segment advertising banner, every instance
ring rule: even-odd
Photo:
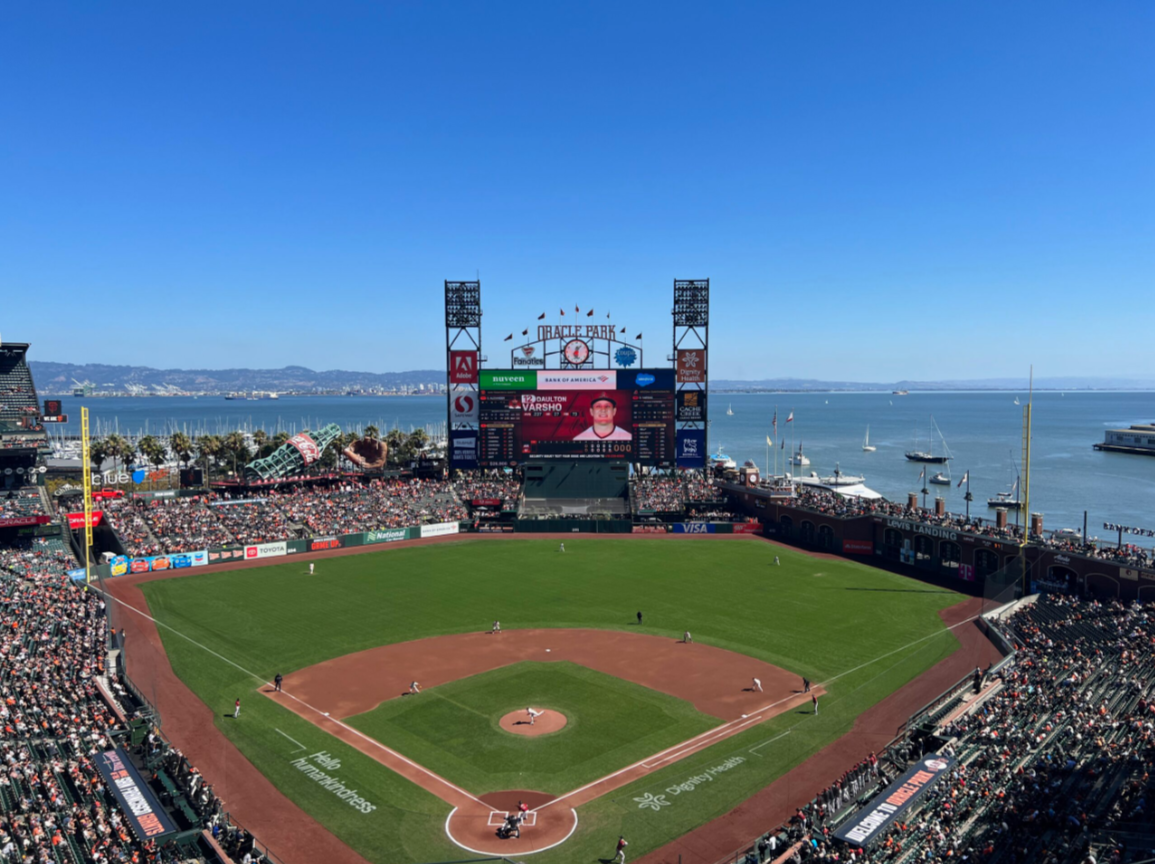
[[[479,387],[483,390],[532,390],[537,388],[537,371],[484,371],[480,372]]]
[[[455,423],[476,423],[478,419],[479,398],[477,392],[463,392],[451,394],[450,407],[450,422]]]
[[[459,533],[459,522],[448,522],[420,526],[420,537],[423,538],[450,535]]]
[[[315,537],[308,541],[308,551],[319,551],[340,548],[342,544],[339,538],[335,536],[329,536],[325,537]]]
[[[134,834],[141,842],[176,831],[176,827],[152,793],[122,747],[99,754],[95,760],[97,768],[120,805]]]
[[[70,513],[66,514],[69,528],[75,530],[85,528],[85,516],[83,512],[78,513]],[[93,511],[91,515],[91,527],[96,527],[102,524],[103,516],[102,511]]]
[[[402,541],[409,539],[415,539],[414,533],[415,529],[399,528],[381,530],[364,532],[364,545]]]
[[[365,538],[364,533],[358,532],[356,533],[348,534],[341,536],[342,545],[345,547],[364,546]]]
[[[676,412],[676,417],[679,422],[705,422],[707,418],[706,406],[707,402],[707,391],[694,389],[677,391]]]
[[[706,383],[706,349],[679,349],[676,353],[676,371],[678,383]]]
[[[965,581],[975,581],[975,570],[973,565],[965,564],[959,564],[959,577]]]
[[[617,372],[613,370],[543,370],[536,373],[537,390],[613,390],[617,388]]]
[[[286,554],[289,555],[302,553],[308,551],[309,545],[309,541],[304,539],[295,539],[286,541]]]
[[[732,533],[739,534],[757,534],[761,532],[762,525],[758,522],[746,522],[744,523],[734,523],[732,526]]]
[[[464,470],[478,468],[478,432],[471,430],[450,430],[450,463],[452,468]]]
[[[244,547],[224,547],[215,549],[209,551],[209,563],[212,564],[244,559]]]
[[[476,384],[478,379],[478,351],[451,350],[449,360],[450,365],[449,372],[449,379],[451,384]]]
[[[640,534],[654,533],[655,534],[664,534],[669,532],[669,526],[662,524],[634,524],[631,529],[631,533]]]
[[[210,562],[207,550],[195,550],[195,551],[156,556],[138,557],[114,556],[109,563],[111,576],[170,570],[204,566]]]
[[[244,556],[246,560],[253,560],[274,557],[283,556],[287,554],[286,541],[279,542],[251,545],[246,546],[244,550]]]
[[[616,370],[616,388],[622,390],[668,390],[673,391],[675,387],[675,378],[673,369],[646,369],[642,370]]]
[[[492,523],[480,522],[477,527],[478,533],[514,533],[515,526],[511,523]]]
[[[500,510],[504,504],[501,498],[474,498],[471,502],[471,507],[478,509],[483,509]]]
[[[677,468],[704,468],[706,464],[705,430],[699,429],[683,429],[677,431]]]
[[[873,541],[853,540],[844,539],[842,542],[842,548],[844,553],[857,554],[873,554],[874,550]]]
[[[882,835],[889,826],[905,812],[921,800],[940,778],[949,771],[954,762],[954,757],[933,754],[918,762],[878,795],[862,810],[857,813],[835,833],[834,837],[863,848]]]
[[[688,523],[675,523],[673,526],[673,533],[680,534],[701,534],[716,533],[716,529],[714,524],[705,522],[692,522]]]
[[[51,523],[51,517],[46,515],[0,517],[0,527],[18,527],[33,526],[47,524]],[[83,523],[83,518],[82,516],[81,527]]]

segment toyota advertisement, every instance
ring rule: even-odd
[[[660,467],[673,466],[676,457],[674,372],[668,370],[482,370],[479,375],[479,432],[477,462],[480,467],[514,466],[534,459],[565,458],[622,460]]]

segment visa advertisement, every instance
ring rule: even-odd
[[[673,370],[601,370],[563,369],[559,370],[483,370],[480,374],[480,399],[477,462],[479,467],[515,466],[536,459],[614,459],[661,467],[672,467],[675,457],[675,386]]]

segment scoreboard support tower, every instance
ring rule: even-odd
[[[674,280],[673,331],[673,352],[669,358],[676,368],[676,397],[681,405],[685,393],[696,391],[701,404],[705,406],[708,418],[708,348],[710,279]],[[690,430],[702,430],[705,454],[709,454],[708,431],[708,420],[690,421],[681,419],[676,426],[679,433]]]
[[[453,449],[453,430],[467,430],[479,433],[478,413],[479,401],[479,368],[486,358],[482,355],[480,281],[453,281],[445,280],[445,319],[447,346],[446,350],[448,439],[447,448]],[[472,372],[460,366],[472,357]]]

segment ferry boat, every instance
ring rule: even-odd
[[[892,395],[896,395],[903,396],[909,395],[909,390],[892,390]]]
[[[709,457],[711,467],[717,469],[737,469],[737,463],[730,457],[724,453],[721,443],[716,452]]]

